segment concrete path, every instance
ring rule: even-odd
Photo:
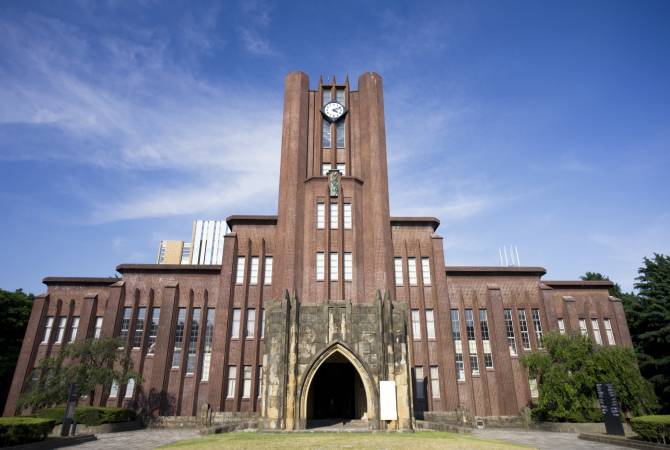
[[[582,440],[577,437],[577,434],[539,431],[526,431],[515,429],[485,429],[481,430],[473,430],[472,435],[488,439],[496,439],[524,445],[544,450],[564,449],[589,450],[630,450],[625,447],[611,445]]]
[[[96,435],[97,440],[70,447],[74,450],[136,450],[151,449],[174,442],[195,437],[199,435],[197,430],[193,429],[145,429],[141,430],[113,433],[101,433]]]

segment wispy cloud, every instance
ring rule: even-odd
[[[242,3],[242,11],[244,23],[238,27],[239,36],[245,49],[252,54],[268,56],[277,54],[277,51],[271,45],[271,41],[266,35],[267,31],[271,24],[271,5],[265,1],[257,0],[250,0]]]

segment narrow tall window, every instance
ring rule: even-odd
[[[237,259],[236,283],[237,284],[243,284],[244,282],[245,261],[245,257],[240,255]]]
[[[608,317],[603,320],[606,332],[607,340],[609,345],[615,345],[615,338],[613,332],[611,321]]]
[[[172,368],[178,368],[180,367],[182,352],[184,334],[185,328],[186,312],[186,308],[178,308],[177,325],[176,323],[175,334],[173,355],[172,362]]]
[[[146,307],[139,307],[136,320],[132,346],[137,348],[141,346],[145,321],[146,317]]]
[[[316,255],[316,280],[319,281],[323,281],[325,277],[325,256],[324,252],[317,252]]]
[[[594,319],[591,319],[593,334],[596,344],[601,345],[603,344],[601,333],[600,334],[599,322],[597,318],[592,318]]]
[[[427,257],[422,257],[421,263],[422,267],[422,276],[424,285],[428,286],[431,285],[431,280],[430,265],[429,258]]]
[[[341,105],[346,106],[345,88],[336,88],[336,101],[341,104]]]
[[[234,308],[233,311],[233,317],[231,331],[231,338],[234,339],[238,339],[240,336],[240,330],[241,310],[238,308]]]
[[[267,285],[271,285],[272,283],[273,258],[272,256],[266,256],[265,258],[264,279],[264,284]]]
[[[464,310],[465,319],[466,327],[466,334],[468,342],[469,354],[470,365],[473,376],[479,374],[478,358],[475,331],[473,310],[468,308]]]
[[[416,258],[412,257],[408,258],[408,266],[409,284],[413,286],[418,284],[417,283],[417,277]]]
[[[319,202],[318,204],[317,202],[317,229],[321,229],[325,228],[325,205],[323,202]]]
[[[421,400],[425,399],[425,383],[423,370],[423,366],[418,366],[414,368],[415,378],[415,383],[416,395],[417,399]]]
[[[330,228],[333,229],[337,229],[338,227],[339,220],[338,213],[338,204],[336,203],[331,203],[330,206]]]
[[[188,347],[187,354],[187,360],[186,373],[191,374],[195,373],[197,352],[197,346],[200,327],[200,318],[201,308],[194,308],[192,312],[191,326],[190,326]]]
[[[127,383],[125,393],[125,399],[129,399],[133,398],[135,389],[135,382],[134,378],[130,378]]]
[[[160,308],[154,307],[151,314],[151,322],[149,326],[148,343],[147,350],[147,354],[154,354],[156,343],[159,323],[160,313]]]
[[[95,322],[94,335],[94,339],[99,339],[101,335],[102,332],[103,318],[102,316],[97,316]]]
[[[265,308],[262,308],[261,310],[260,337],[262,340],[264,337],[264,333],[266,316],[266,312]]]
[[[114,398],[118,397],[119,386],[117,380],[113,380],[110,388],[110,392],[109,396],[110,398]]]
[[[476,353],[474,354],[470,354],[469,358],[471,371],[473,375],[479,375],[479,370],[477,354]]]
[[[69,342],[73,342],[75,341],[78,330],[80,319],[80,317],[76,316],[72,318],[72,322],[70,328],[70,333]]]
[[[465,373],[464,366],[463,357],[462,353],[456,353],[455,356],[455,365],[457,377],[457,381],[464,381],[465,379]]]
[[[452,337],[454,341],[460,341],[461,339],[460,322],[459,313],[458,309],[451,309],[451,317],[452,333]]]
[[[228,366],[227,392],[227,398],[234,398],[236,389],[237,366]]]
[[[504,317],[509,350],[511,356],[517,356],[517,351],[515,339],[515,335],[512,316],[512,311],[508,308],[504,308]]]
[[[411,312],[412,325],[412,329],[413,339],[416,340],[420,340],[421,338],[420,319],[419,310],[417,309],[412,309]]]
[[[473,314],[473,310],[471,309],[465,309],[464,314],[465,312],[466,332],[467,338],[470,342],[475,340],[474,321]]]
[[[352,253],[348,252],[344,252],[344,280],[347,281],[352,281],[353,279],[353,264]]]
[[[491,348],[490,341],[490,336],[488,324],[487,311],[486,309],[479,309],[479,317],[480,327],[483,349],[485,368],[493,368],[493,364]]]
[[[249,339],[253,339],[255,333],[256,315],[256,310],[253,308],[249,308],[247,311],[246,323],[245,334],[245,338]]]
[[[332,144],[331,133],[331,123],[328,121],[324,119],[323,121],[322,136],[322,147],[325,148],[331,148]]]
[[[342,176],[345,176],[346,174],[346,164],[344,163],[337,163],[336,165],[336,169],[340,172]],[[339,140],[339,135],[338,137],[338,142]]]
[[[532,317],[537,344],[538,348],[542,348],[542,342],[543,334],[541,322],[539,309],[535,308],[531,311],[532,313]]]
[[[257,397],[260,398],[262,394],[263,384],[262,379],[263,381],[263,366],[259,364],[258,368],[257,377],[258,377],[257,384],[258,387],[257,392]]]
[[[251,398],[252,376],[252,366],[246,365],[243,369],[243,393],[242,398]]]
[[[529,332],[527,324],[526,315],[526,311],[523,309],[518,309],[518,313],[519,327],[521,334],[522,342],[524,350],[530,350],[531,348],[529,336]]]
[[[586,320],[584,319],[579,319],[579,323],[580,333],[582,336],[587,336],[588,334],[587,326],[586,324]]]
[[[258,282],[259,262],[259,257],[251,257],[250,276],[250,284],[255,286]]]
[[[204,338],[202,368],[201,381],[208,381],[211,364],[211,360],[213,336],[213,329],[215,317],[215,308],[208,308],[206,317]]]
[[[395,278],[396,286],[402,286],[403,284],[403,273],[402,258],[400,257],[395,257],[394,260]]]
[[[533,378],[529,378],[529,388],[531,396],[531,399],[535,400],[539,398],[539,392],[537,382],[537,380]]]
[[[60,317],[58,322],[56,338],[55,343],[58,344],[62,343],[65,333],[65,329],[67,318],[65,317]]]
[[[352,208],[350,203],[344,203],[343,206],[343,216],[344,228],[347,229],[351,229],[352,227]]]
[[[333,281],[337,281],[338,279],[339,267],[339,257],[338,253],[334,252],[330,252],[330,280]]]
[[[340,121],[336,123],[336,144],[338,149],[344,148],[345,146],[345,122],[344,120],[340,120]]]
[[[440,391],[439,374],[439,370],[438,366],[430,366],[430,372],[431,392],[432,398],[436,399],[440,399]]]
[[[323,163],[322,166],[322,176],[327,176],[332,167],[330,163]]]
[[[123,316],[121,324],[120,337],[125,340],[129,337],[130,324],[132,315],[132,307],[124,307],[123,312]]]
[[[560,318],[557,320],[559,332],[562,336],[563,335],[566,333],[564,319]]]
[[[434,313],[433,309],[427,309],[425,310],[426,320],[426,331],[427,339],[435,339],[435,332]]]

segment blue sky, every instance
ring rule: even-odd
[[[41,292],[43,276],[111,276],[121,262],[154,262],[159,239],[188,239],[193,218],[224,218],[231,213],[276,214],[280,143],[283,77],[292,70],[306,71],[315,87],[319,75],[356,78],[364,71],[378,71],[384,78],[392,215],[432,215],[440,218],[448,265],[497,265],[499,246],[516,244],[522,264],[546,266],[549,279],[574,279],[588,270],[603,272],[630,290],[643,257],[655,251],[670,254],[670,80],[670,1],[483,2],[233,2],[81,1],[63,2],[5,1],[0,4],[0,195],[3,256],[0,260],[0,288]]]

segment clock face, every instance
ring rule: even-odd
[[[322,110],[324,116],[332,122],[335,122],[341,118],[346,112],[345,107],[341,104],[335,101],[331,101],[324,106]]]

